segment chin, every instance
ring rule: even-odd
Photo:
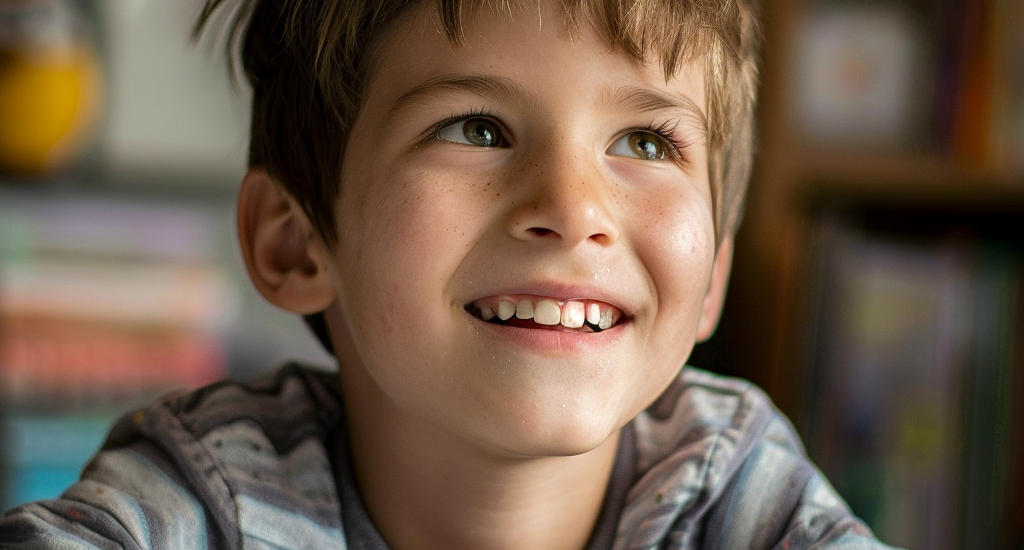
[[[499,435],[494,443],[499,453],[511,457],[532,458],[578,456],[598,448],[620,429],[621,425],[595,415],[582,412],[575,414],[560,407],[548,418],[520,419],[519,422],[507,426],[502,430],[491,433]]]

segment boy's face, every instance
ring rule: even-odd
[[[614,50],[585,23],[575,39],[567,34],[557,2],[542,2],[542,10],[496,15],[486,11],[466,23],[466,45],[452,46],[425,9],[405,18],[381,40],[361,110],[347,143],[337,215],[339,244],[332,250],[331,273],[338,298],[327,312],[348,393],[382,417],[406,419],[480,449],[508,456],[571,455],[593,449],[652,402],[682,367],[699,332],[708,334],[716,319],[700,319],[715,260],[715,229],[703,122],[704,86],[700,72],[690,66],[666,82],[660,66],[643,66]],[[521,319],[498,325],[483,318],[522,303]],[[587,316],[600,331],[579,325]]]

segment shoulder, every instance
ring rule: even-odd
[[[763,391],[745,380],[721,376],[687,366],[653,405],[635,419],[634,427],[637,433],[638,470],[645,473],[668,457],[684,449],[689,451],[694,459],[701,458],[712,469],[708,471],[708,481],[714,485],[736,459],[748,453],[750,446],[763,437],[774,438],[802,453],[802,447],[785,420],[775,409]]]
[[[687,366],[656,403],[634,420],[638,479],[630,493],[616,544],[616,548],[644,548],[668,544],[666,548],[773,548],[784,542],[786,548],[805,548],[831,540],[836,544],[826,548],[885,548],[875,543],[869,531],[856,519],[805,455],[804,448],[788,420],[776,409],[763,391],[744,380],[720,376]]]
[[[81,481],[69,488],[60,499],[30,504],[11,511],[0,523],[0,542],[15,547],[38,548],[42,540],[53,541],[57,547],[80,548],[105,547],[99,541],[115,541],[125,547],[184,548],[188,547],[239,548],[247,538],[277,547],[328,547],[340,537],[337,496],[325,441],[341,417],[341,406],[331,375],[292,365],[250,385],[222,382],[191,393],[166,397],[117,421],[102,449],[84,469]],[[268,524],[286,528],[270,530]]]
[[[195,447],[194,451],[202,450],[217,459],[222,470],[229,471],[238,466],[235,461],[242,456],[275,456],[283,460],[311,441],[323,442],[342,417],[342,408],[334,374],[290,364],[252,383],[244,384],[231,381],[223,381],[189,393],[167,396],[144,408],[122,417],[113,427],[104,448],[120,448],[139,438],[151,439],[171,455],[179,455],[184,448]]]

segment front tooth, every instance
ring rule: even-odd
[[[498,304],[497,311],[497,315],[502,321],[507,320],[515,314],[516,310],[516,306],[512,302],[505,300],[500,300]]]
[[[538,302],[534,307],[534,321],[539,324],[544,325],[556,325],[560,323],[562,314],[561,309],[555,301],[545,299]]]
[[[489,306],[485,306],[480,309],[481,318],[486,321],[489,321],[495,317],[495,312],[493,308]]]
[[[578,328],[582,327],[585,319],[584,309],[584,305],[582,302],[574,301],[570,301],[563,306],[561,314],[561,324],[568,328]]]
[[[602,307],[600,314],[600,319],[598,324],[599,328],[603,330],[611,327],[613,322],[612,317],[613,314],[611,309],[603,309]]]
[[[600,306],[596,303],[589,303],[586,308],[586,321],[592,325],[597,326],[600,320],[601,315]]]
[[[515,315],[518,319],[532,319],[534,316],[534,305],[532,301],[523,299],[525,300],[520,301],[516,308]]]

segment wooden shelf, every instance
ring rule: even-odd
[[[835,213],[875,237],[881,234],[931,244],[947,239],[960,240],[969,248],[976,242],[980,255],[996,249],[1024,266],[1024,241],[1017,236],[1024,225],[1024,168],[1003,167],[936,150],[906,148],[880,151],[827,149],[799,137],[796,125],[794,47],[799,43],[795,34],[804,15],[817,6],[842,4],[831,0],[767,0],[765,7],[766,48],[759,110],[759,152],[750,188],[744,224],[737,235],[733,272],[721,324],[714,339],[696,349],[692,363],[746,378],[765,388],[779,407],[798,426],[805,425],[808,397],[817,391],[810,376],[816,334],[815,291],[821,266],[817,261],[825,244],[819,219],[823,212]],[[1006,506],[1008,518],[1002,527],[1005,543],[988,547],[1017,548],[1024,540],[1024,486],[1017,472]],[[950,9],[978,9],[973,0],[960,0],[937,7],[930,1],[913,1],[913,9],[950,24]],[[1018,442],[1024,430],[1024,399],[1017,397],[1014,428]],[[978,142],[965,139],[978,133],[969,131],[947,140],[962,149]],[[1024,457],[1024,445],[1019,443],[1011,459],[1018,473]],[[1024,376],[1016,374],[1016,396],[1024,396]],[[1024,332],[1024,300],[1015,329]],[[960,75],[973,91],[977,91],[976,80]],[[951,548],[972,547],[957,540]],[[842,0],[865,4],[871,0]],[[982,149],[964,154],[987,154]],[[938,26],[927,32],[942,32]],[[933,37],[936,42],[950,37]]]
[[[796,178],[804,182],[825,181],[842,181],[867,187],[889,188],[896,183],[900,186],[917,188],[916,192],[925,195],[951,186],[969,188],[1011,188],[1024,189],[1024,173],[1015,173],[1011,170],[988,166],[969,166],[939,154],[919,153],[904,155],[890,155],[852,151],[813,151],[794,156],[792,161]]]

